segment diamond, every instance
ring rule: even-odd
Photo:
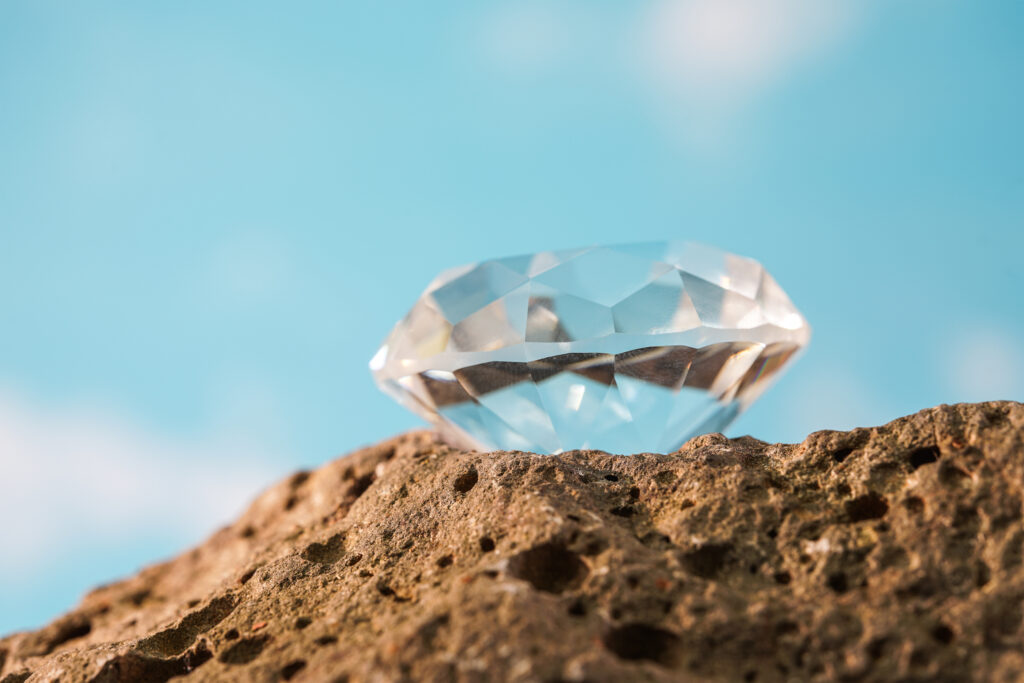
[[[590,448],[615,453],[672,452],[692,436],[723,429],[757,398],[810,339],[810,327],[772,277],[755,261],[695,243],[648,243],[541,253],[487,261],[447,271],[437,277],[393,330],[369,364],[380,389],[432,423],[455,445],[482,450],[517,450],[551,453]]]

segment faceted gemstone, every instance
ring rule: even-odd
[[[549,252],[488,261],[447,271],[434,280],[388,337],[369,364],[380,388],[434,424],[449,441],[465,448],[553,453],[588,447],[614,453],[672,452],[692,436],[723,429],[759,396],[809,340],[810,327],[775,281],[757,262],[702,245],[683,243],[650,243]]]

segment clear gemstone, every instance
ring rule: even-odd
[[[706,246],[686,243],[651,243],[551,252],[494,260],[446,271],[436,278],[395,328],[369,364],[380,388],[437,426],[449,441],[467,448],[517,450],[552,453],[588,447],[614,453],[671,452],[693,436],[723,429],[767,388],[793,356],[809,342],[810,327],[775,281],[757,262]]]

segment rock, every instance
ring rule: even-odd
[[[1024,521],[1024,404],[992,403],[937,407],[877,428],[812,434],[800,445],[770,445],[748,437],[731,440],[715,434],[698,437],[675,454],[620,457],[587,451],[552,457],[528,454],[459,452],[436,442],[429,432],[410,433],[289,478],[262,494],[239,520],[182,556],[90,593],[76,610],[40,630],[0,639],[0,681],[135,682],[171,679],[261,681],[547,681],[1024,680]]]

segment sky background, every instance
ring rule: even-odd
[[[943,402],[1024,398],[1024,277],[1020,267],[1024,247],[1024,4],[1013,0],[664,0],[649,2],[242,3],[83,3],[7,0],[0,3],[0,633],[39,624],[71,606],[86,589],[189,547],[238,513],[258,491],[285,475],[419,424],[375,389],[366,365],[380,341],[442,268],[491,257],[592,244],[672,238],[707,242],[764,262],[815,328],[809,350],[730,432],[797,442],[812,430],[877,424]]]

